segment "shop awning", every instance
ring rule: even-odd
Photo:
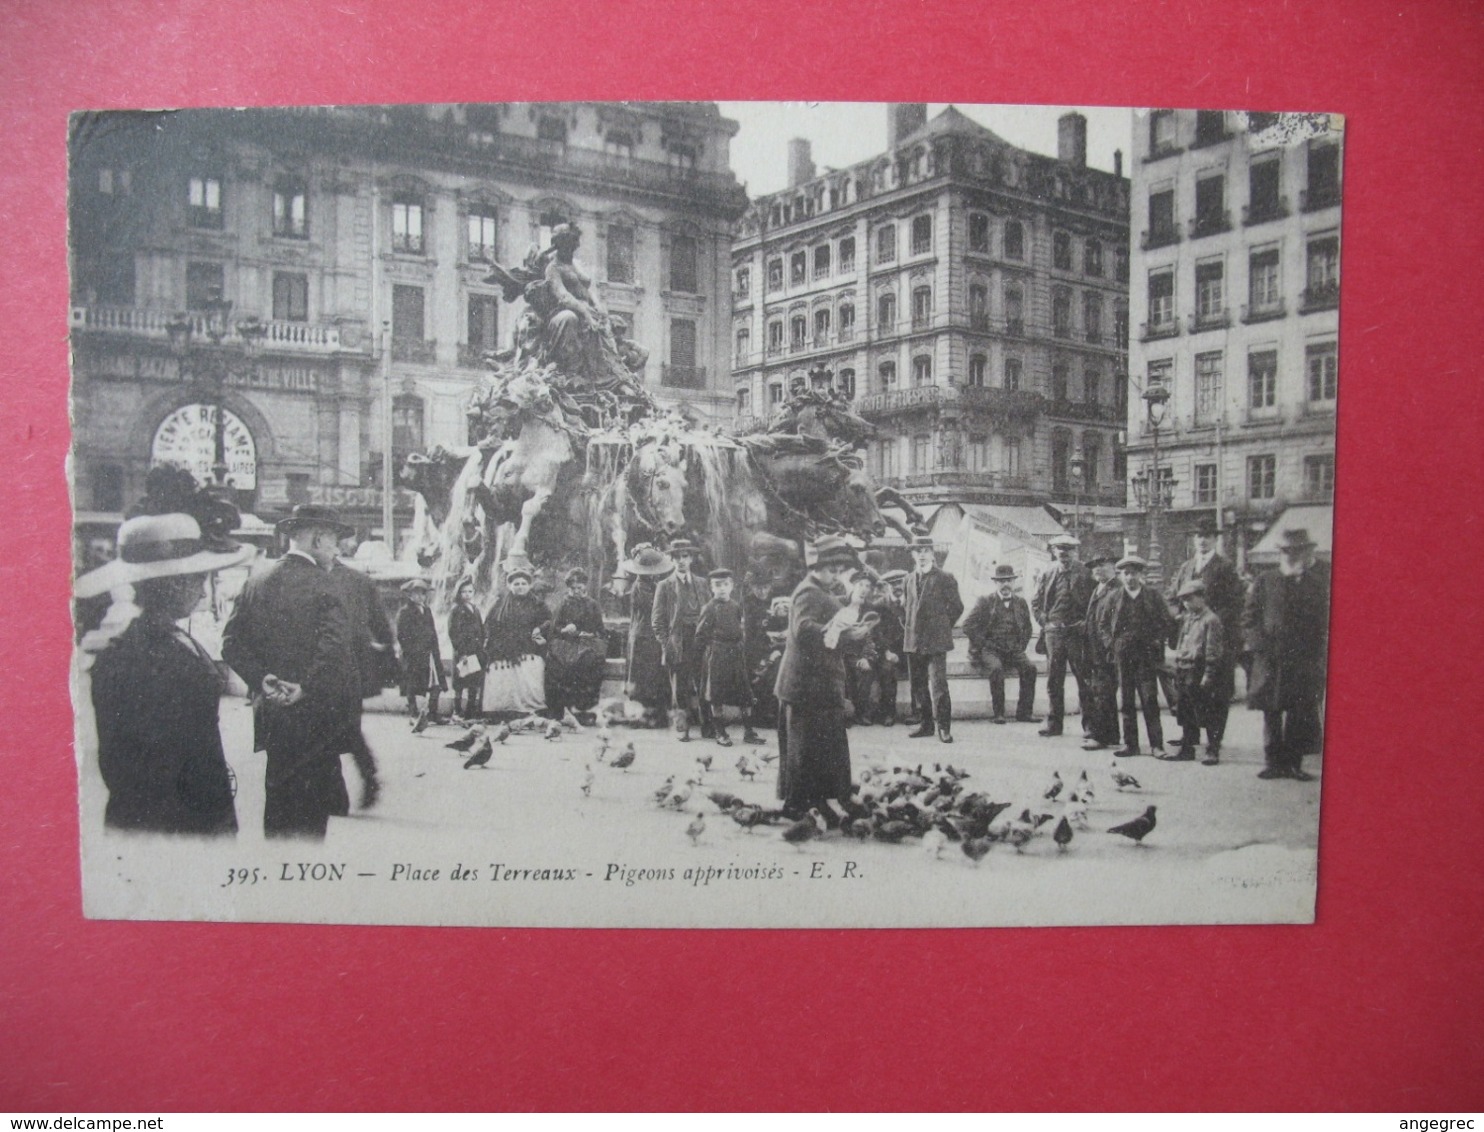
[[[1057,535],[1067,533],[1065,528],[1045,507],[980,504],[961,504],[962,509],[965,515],[994,531],[1014,536],[1028,542],[1035,541],[1043,542]]]
[[[1333,507],[1325,503],[1289,506],[1273,524],[1248,554],[1249,561],[1260,564],[1276,564],[1279,560],[1284,531],[1294,529],[1305,529],[1316,544],[1316,555],[1328,560],[1332,555]]]

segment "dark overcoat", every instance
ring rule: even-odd
[[[441,669],[440,648],[433,614],[430,608],[409,602],[398,612],[396,629],[402,664],[402,690],[404,695],[413,696],[444,690],[447,686]]]
[[[779,670],[776,692],[780,705],[780,767],[777,796],[787,802],[809,804],[826,798],[847,799],[851,788],[850,761],[845,711],[846,691],[843,659],[839,650],[825,647],[825,630],[842,605],[811,573],[794,591],[786,645]]]
[[[263,573],[247,580],[224,631],[222,657],[241,676],[255,698],[254,716],[256,747],[267,752],[265,831],[271,834],[305,833],[323,836],[327,816],[347,814],[349,803],[338,759],[346,736],[359,725],[361,689],[354,654],[354,633],[347,610],[329,573],[304,556],[290,552]],[[262,696],[262,679],[270,673],[302,687],[302,697],[292,705],[275,704]]]
[[[468,602],[457,602],[449,612],[448,629],[450,643],[455,660],[465,656],[473,655],[479,660],[481,667],[488,666],[482,620],[475,606]]]
[[[629,696],[646,707],[653,708],[668,704],[671,691],[664,669],[662,647],[653,629],[652,614],[657,584],[650,576],[640,576],[634,584],[631,596],[626,689]]]
[[[553,620],[545,675],[548,706],[572,706],[579,710],[587,710],[597,704],[603,678],[605,654],[604,623],[598,602],[584,594],[571,594],[562,601]],[[578,631],[575,637],[562,635],[561,628],[570,624]]]
[[[1029,606],[1025,599],[1013,593],[1007,601],[995,593],[980,598],[964,623],[964,631],[974,653],[992,652],[1004,660],[1023,656],[1032,636],[1032,626]]]
[[[550,613],[544,602],[532,593],[521,595],[506,593],[490,610],[485,623],[485,649],[490,662],[514,663],[524,656],[545,656],[545,647],[535,643],[532,638],[533,631],[541,628],[543,637],[550,639],[549,629]]]
[[[217,835],[237,832],[233,784],[224,756],[218,714],[224,681],[207,655],[173,624],[145,613],[132,622],[97,658],[91,670],[91,695],[96,717],[100,771],[109,791],[104,823],[110,827],[168,833]]]
[[[1112,596],[1107,616],[1111,656],[1117,665],[1140,664],[1158,667],[1162,665],[1165,645],[1176,628],[1176,623],[1163,597],[1150,586],[1144,585],[1135,596],[1120,584]]]
[[[1036,620],[1043,628],[1050,627],[1080,628],[1083,624],[1095,583],[1089,571],[1078,562],[1063,564],[1057,561],[1039,578],[1032,605]]]
[[[1094,666],[1111,667],[1114,663],[1112,621],[1112,615],[1118,593],[1124,592],[1122,584],[1114,578],[1096,585],[1089,600],[1085,623],[1085,638],[1088,658]]]
[[[1173,610],[1179,611],[1178,595],[1181,588],[1190,581],[1200,581],[1205,585],[1207,606],[1222,621],[1223,629],[1231,641],[1238,640],[1236,634],[1241,625],[1246,594],[1246,586],[1229,560],[1216,551],[1203,567],[1197,570],[1195,556],[1182,563],[1165,589],[1165,595]]]
[[[710,703],[718,705],[747,706],[753,702],[746,656],[742,606],[736,600],[712,598],[703,609],[696,630],[696,644],[704,649],[702,697]]]
[[[382,690],[384,677],[394,656],[392,649],[393,631],[381,602],[375,582],[362,572],[338,560],[331,566],[330,579],[335,583],[350,620],[362,698],[378,695]]]
[[[677,571],[663,579],[656,588],[651,617],[651,627],[662,648],[663,665],[672,670],[684,667],[699,667],[700,657],[694,646],[694,631],[702,609],[710,599],[709,581],[693,573],[683,578]]]
[[[1330,593],[1328,567],[1316,562],[1300,575],[1287,575],[1275,570],[1258,576],[1247,598],[1244,619],[1247,647],[1254,653],[1247,699],[1249,708],[1267,711],[1282,711],[1315,704],[1322,698],[1325,680]]]
[[[908,574],[905,583],[904,618],[904,648],[906,652],[918,654],[949,653],[953,648],[953,628],[965,609],[954,576],[936,567],[925,575],[915,571]]]

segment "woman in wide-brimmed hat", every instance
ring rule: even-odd
[[[652,627],[652,610],[658,582],[673,571],[675,565],[669,555],[647,544],[635,547],[631,558],[619,565],[620,572],[633,578],[630,590],[630,626],[627,651],[626,695],[644,707],[646,722],[655,727],[665,727],[664,713],[669,703],[671,689],[663,664],[662,646]]]
[[[195,518],[182,513],[142,516],[125,521],[118,531],[118,558],[78,579],[74,588],[81,599],[113,593],[117,610],[129,589],[138,614],[102,647],[91,667],[91,694],[96,720],[99,766],[109,794],[104,821],[110,828],[180,834],[225,835],[237,832],[233,778],[225,759],[219,724],[219,702],[225,687],[218,666],[179,624],[202,601],[207,574],[244,562],[253,551],[222,538],[205,538]]]

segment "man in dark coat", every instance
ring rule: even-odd
[[[752,696],[744,645],[743,607],[731,597],[735,583],[733,572],[724,568],[710,572],[708,578],[713,596],[703,608],[696,628],[695,641],[703,653],[701,695],[712,711],[715,741],[723,747],[730,747],[732,742],[724,723],[724,707],[741,707],[744,719],[751,708]]]
[[[1244,620],[1248,646],[1254,659],[1247,700],[1249,708],[1264,711],[1264,749],[1266,765],[1259,778],[1313,779],[1301,766],[1303,755],[1319,753],[1322,743],[1320,718],[1325,679],[1330,592],[1328,567],[1314,559],[1315,544],[1304,529],[1284,531],[1280,569],[1258,576],[1247,598]]]
[[[1083,750],[1098,750],[1119,745],[1118,681],[1113,646],[1111,616],[1115,597],[1123,588],[1117,577],[1112,555],[1098,555],[1086,562],[1096,585],[1089,602],[1084,631],[1084,658],[1086,665],[1084,683],[1089,698],[1083,713],[1090,718],[1090,730],[1082,745]]]
[[[946,658],[953,647],[953,628],[964,610],[956,579],[938,566],[933,541],[928,536],[915,537],[911,549],[916,569],[906,578],[904,604],[904,648],[907,655],[912,694],[920,719],[919,727],[909,735],[915,738],[932,736],[935,730],[941,742],[951,743],[952,705],[948,687]]]
[[[686,539],[677,539],[670,546],[669,553],[675,564],[675,571],[657,585],[651,619],[653,632],[661,643],[663,663],[670,677],[675,728],[683,742],[688,740],[693,715],[699,718],[703,738],[714,737],[714,728],[710,708],[701,694],[703,650],[696,646],[695,631],[702,609],[711,596],[707,579],[696,576],[693,566],[700,549]]]
[[[1074,557],[1080,541],[1069,535],[1058,535],[1048,543],[1057,560],[1039,579],[1032,606],[1035,617],[1042,628],[1048,664],[1047,690],[1049,709],[1046,725],[1038,732],[1043,736],[1057,736],[1063,733],[1065,677],[1069,666],[1077,684],[1084,734],[1090,733],[1090,723],[1086,709],[1088,696],[1084,685],[1082,652],[1086,611],[1094,587],[1090,574]]]
[[[1025,653],[1032,633],[1030,609],[1025,599],[1014,593],[1014,585],[1019,576],[1011,565],[1004,563],[997,565],[992,579],[997,587],[997,593],[980,598],[964,623],[964,632],[970,643],[970,658],[989,680],[992,704],[992,723],[1005,724],[1005,675],[1007,669],[1015,673],[1018,683],[1017,722],[1034,722],[1033,709],[1037,676],[1036,668]]]
[[[786,815],[796,819],[814,806],[831,825],[839,821],[828,800],[850,797],[852,781],[845,711],[845,676],[840,644],[842,639],[855,639],[870,633],[870,623],[861,621],[847,628],[833,624],[843,605],[831,592],[843,573],[857,565],[854,551],[841,540],[830,538],[817,543],[815,563],[792,595],[788,636],[778,676],[780,770],[777,790]]]
[[[437,718],[440,695],[446,684],[441,665],[440,647],[433,615],[428,605],[429,583],[420,577],[408,580],[401,588],[408,602],[397,614],[396,632],[402,667],[402,690],[407,702],[409,713],[416,716],[419,711],[417,696],[427,695],[427,713],[430,718]]]
[[[1121,587],[1113,597],[1108,615],[1113,657],[1117,674],[1122,711],[1124,746],[1114,753],[1121,758],[1140,754],[1136,700],[1142,708],[1152,754],[1162,759],[1165,755],[1158,694],[1158,671],[1162,664],[1165,644],[1174,630],[1174,620],[1162,596],[1144,583],[1145,559],[1130,554],[1118,562]]]
[[[1229,701],[1234,691],[1234,675],[1242,638],[1242,624],[1246,587],[1233,565],[1219,550],[1219,529],[1215,520],[1208,518],[1201,521],[1195,533],[1196,553],[1178,567],[1165,589],[1165,596],[1177,618],[1182,612],[1179,593],[1190,582],[1199,580],[1205,587],[1207,607],[1220,619],[1227,648],[1220,669],[1212,677],[1212,690]],[[1222,736],[1219,731],[1213,737],[1219,748]]]
[[[876,708],[878,722],[886,726],[894,726],[897,721],[897,700],[900,674],[905,662],[904,640],[905,633],[898,587],[905,585],[906,570],[894,570],[883,574],[875,595],[867,610],[876,614],[879,619],[873,633],[873,643],[875,647],[875,677],[878,698]]]
[[[380,694],[383,686],[382,678],[390,660],[394,657],[392,628],[381,603],[376,584],[365,574],[347,564],[343,556],[353,553],[355,540],[353,535],[341,540],[338,554],[330,569],[331,580],[336,586],[349,617],[353,634],[361,701]],[[350,753],[362,781],[361,808],[369,808],[375,804],[380,792],[377,762],[365,738],[359,710],[355,722],[345,737],[345,750]]]
[[[349,800],[339,763],[344,738],[358,721],[360,693],[351,619],[329,574],[339,540],[349,529],[330,509],[301,504],[280,526],[290,539],[290,549],[272,568],[246,582],[224,631],[222,657],[242,677],[254,698],[255,743],[267,753],[264,829],[266,837],[325,837],[329,816],[348,813]]]

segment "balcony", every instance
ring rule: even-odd
[[[1050,501],[1058,505],[1083,506],[1109,506],[1118,507],[1124,505],[1126,498],[1125,487],[1121,484],[1114,485],[1094,484],[1085,487],[1079,492],[1065,485],[1056,485],[1050,495]]]
[[[1280,196],[1271,200],[1256,202],[1242,207],[1242,222],[1244,226],[1253,226],[1288,217],[1290,213],[1289,202],[1287,196]]]
[[[1189,235],[1192,239],[1205,237],[1230,231],[1232,227],[1231,214],[1229,210],[1199,215],[1191,219],[1188,224]]]
[[[1172,314],[1168,319],[1160,320],[1150,320],[1140,324],[1140,340],[1145,342],[1178,336],[1180,328],[1178,319]]]
[[[1187,316],[1187,332],[1192,334],[1208,330],[1228,328],[1231,324],[1229,308],[1223,307],[1218,309],[1202,312],[1198,311]]]
[[[915,472],[900,478],[901,488],[908,489],[949,488],[972,488],[1001,491],[1030,491],[1031,483],[1027,476],[991,471],[944,470],[931,472]]]
[[[1317,311],[1335,309],[1338,304],[1339,286],[1337,281],[1307,288],[1301,293],[1300,313],[1309,313]]]
[[[945,399],[945,390],[938,386],[916,386],[872,395],[859,399],[856,403],[856,412],[867,419],[886,417],[905,412],[936,409]]]
[[[419,364],[433,364],[436,360],[436,341],[417,338],[400,337],[392,336],[392,361]]]
[[[1043,406],[1043,399],[1041,395],[1032,391],[978,386],[962,386],[957,388],[959,402],[966,409],[977,410],[1011,418],[1033,418],[1041,413]]]
[[[175,317],[175,312],[129,307],[105,306],[73,306],[70,310],[70,325],[73,330],[168,342],[170,337],[166,327]],[[266,331],[257,348],[266,352],[328,354],[342,350],[340,327],[334,325],[283,320],[270,320],[260,323]],[[206,341],[206,315],[196,312],[186,312],[193,328],[192,337],[195,341]],[[243,344],[234,324],[224,339],[224,343]]]
[[[1053,399],[1048,404],[1045,411],[1048,417],[1098,422],[1117,422],[1120,418],[1115,405],[1093,402],[1079,402],[1066,399]]]
[[[1163,227],[1141,232],[1141,250],[1151,250],[1176,244],[1180,241],[1179,231],[1173,224],[1168,227]]]
[[[661,386],[668,388],[705,389],[707,382],[707,368],[703,366],[664,364],[661,368]]]
[[[1246,324],[1251,324],[1280,319],[1287,316],[1286,301],[1280,298],[1270,303],[1243,305],[1241,309],[1241,323]]]
[[[1339,205],[1341,201],[1339,186],[1335,185],[1317,189],[1300,190],[1300,211],[1306,213],[1318,211]]]

